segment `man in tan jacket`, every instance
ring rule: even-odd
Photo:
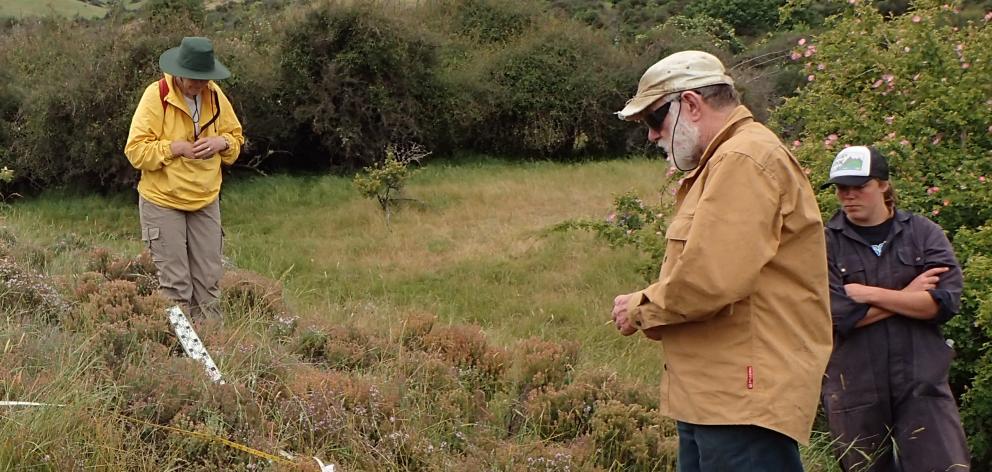
[[[807,444],[832,343],[827,271],[823,226],[813,192],[801,166],[771,131],[755,121],[748,109],[741,106],[733,82],[716,56],[696,51],[683,51],[664,58],[646,71],[639,83],[637,93],[618,114],[622,119],[646,123],[649,140],[663,147],[677,168],[688,172],[677,191],[675,213],[666,232],[667,245],[659,281],[640,291],[615,297],[612,316],[617,329],[626,337],[639,331],[662,343],[665,366],[661,388],[661,410],[679,423],[679,471],[802,471],[797,443]]]

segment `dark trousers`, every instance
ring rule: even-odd
[[[679,441],[678,472],[802,472],[803,468],[796,441],[785,435],[762,427],[746,425],[700,425],[677,422]]]

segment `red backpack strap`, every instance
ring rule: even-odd
[[[166,98],[168,95],[170,90],[166,78],[163,78],[158,81],[159,88],[160,98],[162,105],[164,111],[167,107],[167,103]]]

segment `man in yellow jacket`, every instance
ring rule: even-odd
[[[678,421],[680,471],[802,471],[797,442],[807,444],[832,343],[827,271],[823,226],[812,188],[798,162],[772,132],[756,121],[740,102],[732,81],[717,57],[698,51],[685,51],[666,57],[648,69],[639,82],[637,93],[618,114],[623,119],[646,123],[649,139],[664,148],[673,164],[687,173],[676,193],[676,212],[668,226],[666,251],[658,282],[635,292],[614,298],[613,321],[623,336],[640,332],[662,343],[665,364],[660,401],[662,412]]]
[[[180,46],[162,53],[159,62],[165,77],[146,87],[133,118],[124,152],[133,166],[142,172],[138,187],[142,239],[150,250],[157,269],[161,289],[165,295],[186,308],[195,317],[219,317],[219,282],[223,274],[222,256],[223,242],[219,197],[222,179],[221,166],[235,163],[244,142],[241,125],[228,99],[214,81],[230,77],[228,69],[216,59],[209,38],[185,37]]]

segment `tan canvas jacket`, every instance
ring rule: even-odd
[[[676,212],[667,230],[667,247],[658,282],[633,295],[628,303],[632,322],[640,329],[659,328],[666,365],[661,387],[662,412],[682,422],[709,425],[739,424],[759,426],[778,431],[806,445],[815,415],[822,378],[830,354],[832,342],[825,244],[821,217],[811,187],[799,163],[772,132],[756,121],[742,105],[707,147],[696,170],[687,175],[677,193]]]

